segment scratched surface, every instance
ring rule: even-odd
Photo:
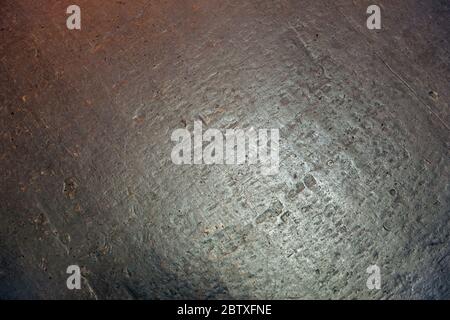
[[[1,149],[0,298],[81,299],[219,298],[450,298],[450,156],[450,8],[447,0],[375,1],[382,7],[382,30],[366,29],[366,8],[374,1],[262,0],[77,1],[82,13],[81,32],[66,29],[66,1],[4,0],[0,7],[0,139]],[[189,129],[201,118],[205,128],[280,128],[280,174],[263,177],[254,166],[178,166],[171,163],[171,131],[185,126]],[[81,291],[66,289],[66,266],[80,264],[83,277]],[[381,268],[382,290],[368,290],[366,268],[374,263]]]

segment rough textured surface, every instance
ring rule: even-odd
[[[450,106],[450,8],[447,0],[375,1],[382,7],[382,30],[366,29],[366,8],[374,1],[262,0],[251,1],[193,0],[76,1],[82,11],[82,31],[68,31],[66,23],[68,1],[4,0],[0,8],[1,215],[0,234],[0,298],[450,298],[450,188]],[[280,128],[280,174],[262,177],[255,166],[179,166],[172,164],[170,132],[200,119],[210,128]],[[66,267],[78,263],[83,273],[82,291],[66,290]],[[382,271],[382,290],[368,291],[366,267],[376,263]]]

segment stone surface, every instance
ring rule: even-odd
[[[1,151],[0,298],[80,299],[223,298],[372,298],[450,298],[450,187],[450,108],[449,71],[450,8],[447,0],[376,1],[382,9],[382,30],[366,29],[366,9],[373,1],[264,0],[250,1],[189,0],[183,1],[76,1],[82,12],[82,30],[66,29],[66,1],[5,0],[0,7],[0,73]],[[280,128],[280,172],[274,176],[262,176],[256,166],[196,165],[172,165],[170,133],[181,126],[190,129],[199,118],[208,128]],[[78,263],[83,275],[81,291],[66,289],[66,267]],[[382,277],[381,290],[367,290],[367,266],[378,264]]]

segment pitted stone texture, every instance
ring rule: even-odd
[[[449,4],[444,1],[377,1],[382,9],[382,30],[366,29],[368,1],[300,1],[288,0],[228,1],[210,0],[190,1],[77,1],[82,10],[82,31],[68,31],[65,26],[67,2],[3,1],[0,11],[1,162],[3,177],[1,200],[0,249],[0,298],[126,298],[134,299],[157,298],[449,298],[450,171]],[[258,166],[173,165],[170,156],[172,131],[185,126],[191,131],[195,120],[202,120],[205,128],[280,128],[280,168],[278,176],[262,176]],[[66,290],[66,267],[73,264],[82,266],[83,290]],[[382,290],[369,291],[366,286],[367,267],[376,263],[382,270]]]

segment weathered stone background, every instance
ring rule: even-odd
[[[191,0],[75,1],[82,9],[82,31],[68,31],[65,10],[73,1],[25,0],[3,0],[0,7],[1,216],[0,233],[0,298],[100,299],[128,298],[450,298],[450,187],[450,89],[450,2],[443,0],[365,1],[275,0]],[[262,176],[256,166],[176,166],[171,163],[171,131],[203,118],[205,128],[280,128],[281,160],[279,176]],[[78,263],[83,271],[82,291],[66,289],[66,267]],[[382,30],[366,29],[366,6],[375,3],[382,7]],[[376,263],[382,271],[382,290],[368,291],[366,267]]]

